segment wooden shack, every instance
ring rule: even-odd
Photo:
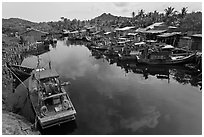
[[[181,36],[181,32],[173,32],[171,33],[165,33],[158,35],[157,36],[158,39],[156,39],[160,42],[161,42],[172,45],[175,47],[179,46],[178,45],[179,40]]]
[[[38,41],[42,41],[45,37],[45,36],[49,34],[49,33],[38,30],[37,29],[29,28],[28,30],[20,34],[21,39],[25,42],[23,43],[34,43]]]
[[[190,49],[191,48],[191,44],[192,42],[191,37],[185,36],[184,37],[180,37],[178,44],[178,47],[181,48]]]
[[[195,34],[191,36],[192,41],[191,46],[191,50],[202,51],[202,34]]]

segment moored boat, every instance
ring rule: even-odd
[[[121,61],[132,61],[136,62],[137,60],[137,56],[136,55],[126,54],[119,54],[119,56],[118,60]]]
[[[59,76],[57,73],[54,69],[36,69],[31,73],[31,77],[29,79],[29,94],[32,105],[36,114],[36,117],[39,124],[42,128],[42,129],[50,127],[55,125],[59,125],[66,122],[72,121],[76,119],[76,111],[67,93],[64,88],[64,86],[68,84],[66,83],[61,83],[59,79],[58,80]]]
[[[181,65],[185,64],[190,63],[195,59],[196,54],[191,54],[187,56],[180,56],[174,57],[176,56],[172,57],[168,58],[170,59],[164,58],[156,58],[158,59],[154,58],[154,59],[150,57],[151,58],[145,58],[137,57],[138,64],[139,63],[153,65]]]
[[[173,52],[167,51],[158,51],[160,50],[154,51],[150,50],[146,48],[146,49],[141,50],[141,54],[139,55],[137,55],[137,59],[138,63],[144,64],[155,65],[181,65],[189,63],[191,63],[195,60],[196,54],[197,53],[191,53],[183,55],[176,55],[171,53]]]

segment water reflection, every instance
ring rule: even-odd
[[[182,66],[156,66],[142,65],[134,63],[122,62],[117,62],[117,66],[119,66],[123,69],[125,69],[126,73],[132,72],[138,74],[142,74],[145,79],[148,79],[149,76],[154,76],[158,78],[156,79],[167,79],[168,82],[170,82],[170,77],[180,83],[185,85],[186,84],[191,84],[192,86],[199,87],[199,85],[201,90],[202,86],[202,77],[201,73],[196,70],[192,69]]]
[[[67,45],[67,41],[58,41],[56,47],[50,50],[51,51],[40,56],[41,60],[43,60],[45,65],[51,59],[53,67],[55,67],[60,76],[63,81],[71,81],[70,93],[69,93],[77,112],[76,129],[72,131],[68,131],[69,127],[67,126],[57,129],[50,129],[45,134],[112,134],[201,134],[202,117],[201,113],[202,99],[197,86],[192,84],[191,84],[195,75],[191,71],[175,68],[163,68],[165,67],[154,68],[127,63],[117,62],[118,61],[113,59],[111,60],[104,56],[96,58],[97,54],[96,55],[84,46],[78,45]],[[13,105],[17,105],[23,116],[32,117],[30,106],[22,107],[25,103],[23,103],[26,97],[26,92],[20,90],[12,97]],[[34,59],[30,57],[24,60],[23,64],[26,65],[33,64]],[[185,77],[186,81],[185,86],[182,81],[176,80],[179,78],[183,80]],[[16,97],[21,97],[19,102]],[[179,76],[180,73],[186,76]]]

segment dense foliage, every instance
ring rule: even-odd
[[[188,13],[187,7],[182,7],[181,11],[177,11],[172,7],[166,7],[168,8],[164,9],[164,13],[160,13],[156,10],[152,12],[146,13],[143,9],[139,10],[137,15],[133,10],[132,14],[131,12],[132,18],[111,15],[110,13],[108,14],[104,13],[101,15],[93,19],[89,20],[85,20],[81,21],[76,19],[71,20],[64,17],[61,17],[59,21],[43,22],[39,23],[35,23],[28,21],[16,18],[7,19],[3,19],[2,24],[2,32],[6,34],[9,33],[18,32],[20,33],[26,30],[26,28],[31,27],[44,31],[50,32],[53,33],[57,32],[61,32],[63,29],[72,31],[77,30],[83,29],[85,25],[86,26],[96,26],[100,28],[115,27],[120,27],[131,26],[133,25],[137,27],[145,27],[152,24],[156,22],[164,22],[168,25],[174,26],[178,27],[178,30],[184,32],[193,31],[196,33],[202,33],[202,12],[196,12]]]

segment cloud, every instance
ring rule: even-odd
[[[124,2],[115,2],[114,5],[118,7],[124,7],[128,5],[130,3]]]
[[[121,125],[128,129],[130,129],[134,132],[138,130],[143,127],[154,128],[156,127],[159,122],[158,123],[158,119],[160,116],[161,115],[159,111],[156,111],[156,107],[152,107],[153,106],[149,107],[146,108],[148,108],[144,113],[144,117],[143,117],[140,119],[138,119],[134,117],[124,120],[121,121]]]
[[[55,66],[54,66],[60,75],[62,75],[68,78],[76,79],[76,77],[81,77],[85,75],[88,71],[91,72],[97,72],[98,68],[98,65],[93,63],[93,62],[90,57],[89,59],[90,53],[87,48],[81,48],[80,46],[76,46],[68,48],[62,43],[60,43],[64,46],[57,46],[56,50],[50,51],[50,57],[52,58],[52,62],[53,62]],[[81,54],[84,53],[86,54]]]

